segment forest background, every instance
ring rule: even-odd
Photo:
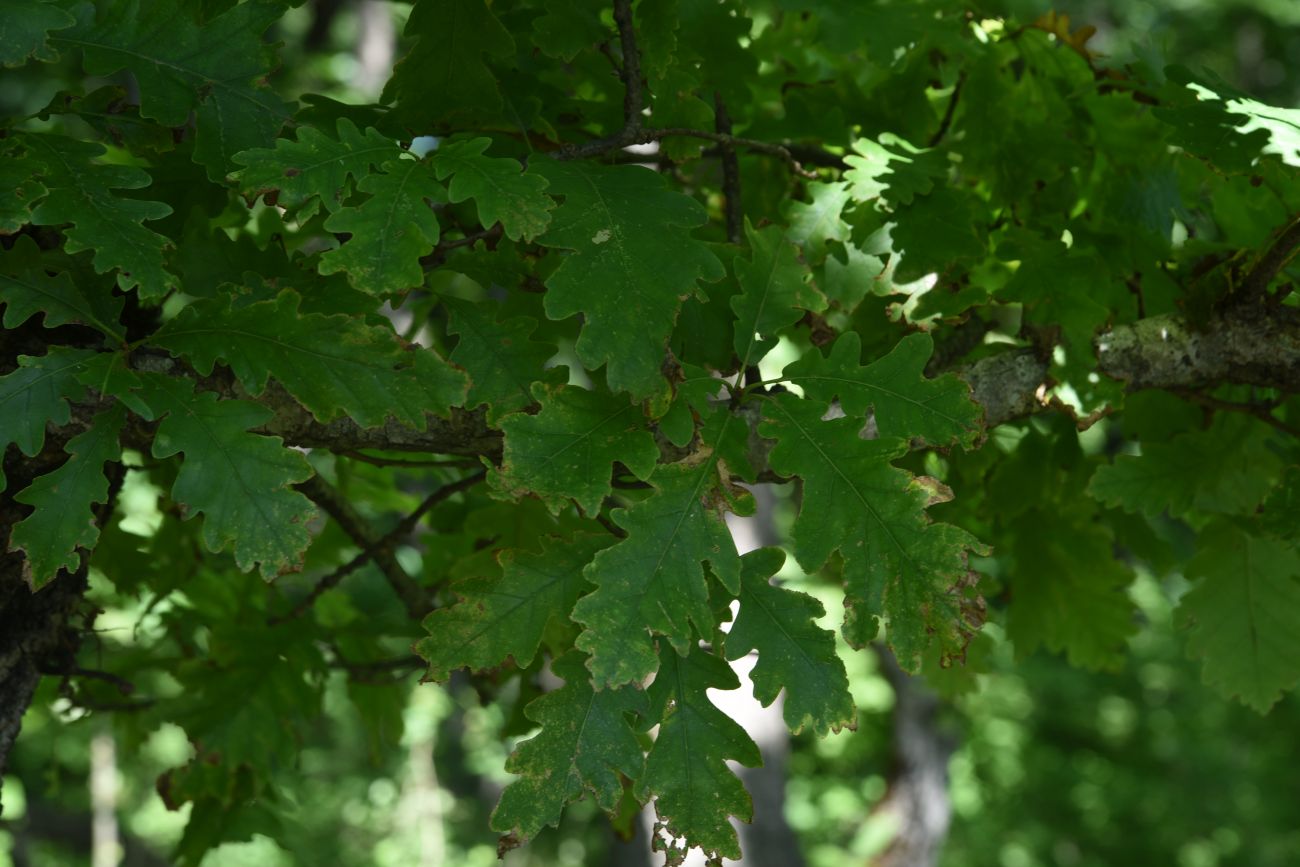
[[[747,863],[834,867],[886,858],[898,826],[889,808],[905,771],[901,727],[917,727],[947,771],[945,799],[952,816],[938,863],[950,867],[1060,865],[1288,865],[1300,862],[1300,797],[1294,770],[1294,733],[1300,729],[1300,701],[1288,692],[1264,716],[1203,683],[1201,663],[1190,658],[1172,614],[1187,582],[1176,571],[1140,570],[1129,591],[1142,621],[1121,667],[1092,672],[1047,652],[1018,657],[993,623],[973,648],[980,674],[964,677],[960,666],[925,678],[909,678],[882,655],[861,652],[844,657],[857,715],[857,731],[788,734],[777,709],[730,705],[764,750],[766,770],[741,772],[755,799],[756,822],[740,830]],[[155,783],[159,775],[186,762],[192,751],[182,726],[129,710],[110,715],[95,708],[139,699],[46,676],[26,717],[5,775],[0,861],[56,867],[88,863],[95,814],[113,813],[128,864],[201,863],[207,867],[320,863],[344,865],[491,865],[498,858],[498,837],[488,819],[512,776],[503,769],[515,743],[532,730],[519,701],[503,700],[457,673],[444,684],[419,684],[421,668],[333,672],[324,688],[321,713],[301,728],[300,752],[276,778],[277,822],[261,815],[196,837],[187,806],[169,811]],[[1053,10],[1071,16],[1062,33],[1086,25],[1097,28],[1087,45],[1107,66],[1176,64],[1210,73],[1264,104],[1300,107],[1300,6],[1289,0],[1144,0],[1135,3],[1004,0],[979,6],[1027,23]],[[366,0],[313,0],[286,13],[267,37],[284,43],[272,86],[284,94],[319,93],[348,104],[376,100],[401,49],[406,6]],[[626,816],[622,837],[589,799],[569,806],[560,825],[504,856],[508,866],[652,864],[645,821]],[[139,630],[155,629],[147,595],[132,601],[92,569],[90,599],[102,609],[94,624],[106,658],[128,657]],[[0,78],[0,117],[26,117],[40,112],[81,72],[71,60],[8,68]],[[768,544],[788,537],[796,509],[785,495],[771,495],[761,522],[734,522],[738,537]],[[156,488],[143,484],[125,488],[120,503],[130,532],[146,534],[162,520]],[[789,585],[822,598],[835,626],[839,604],[815,579],[795,577]],[[354,612],[325,598],[318,617],[346,625]],[[402,512],[410,492],[376,506]]]

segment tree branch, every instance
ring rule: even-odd
[[[487,475],[484,470],[443,486],[429,494],[411,513],[381,537],[377,537],[338,492],[316,475],[296,487],[332,517],[361,548],[359,554],[327,575],[286,614],[273,617],[268,621],[272,625],[301,616],[326,592],[368,561],[374,560],[413,620],[421,620],[434,607],[429,595],[396,561],[393,548],[400,539],[406,538],[429,510],[449,497],[477,484]]]
[[[635,143],[641,124],[643,101],[639,50],[636,40],[631,0],[613,0],[614,18],[618,29],[622,54],[622,63],[618,70],[624,87],[623,126],[619,133],[580,145],[566,148],[557,154],[558,159],[575,159],[591,157]]]
[[[760,140],[720,133],[681,127],[643,129],[635,133],[631,140],[620,146],[631,144],[645,144],[659,141],[665,138],[676,137],[698,138],[718,143],[720,152],[725,153],[726,148],[740,148],[780,158],[787,163],[795,174],[807,178],[815,178],[816,174],[805,169],[787,146]]]
[[[353,452],[363,449],[457,455],[468,457],[482,456],[499,462],[502,446],[502,433],[487,426],[485,411],[454,408],[448,418],[426,414],[426,427],[421,431],[390,418],[381,426],[366,428],[346,416],[323,424],[272,381],[265,393],[255,400],[273,411],[276,416],[256,432],[279,436],[291,445],[342,452]]]
[[[339,452],[341,456],[374,466],[398,468],[424,468],[437,467],[470,468],[478,466],[479,462],[471,458],[442,460],[438,459],[412,459],[386,458],[368,455],[356,450],[348,450]]]
[[[1300,216],[1296,216],[1261,257],[1243,281],[1241,285],[1241,293],[1246,300],[1262,297],[1275,276],[1295,256],[1300,245]]]
[[[938,127],[927,143],[927,147],[934,148],[944,139],[954,117],[962,89],[966,80],[966,73],[963,69],[959,74],[950,97],[943,117]]]
[[[1094,340],[1099,371],[1134,388],[1180,389],[1218,383],[1229,383],[1274,388],[1300,394],[1300,310],[1252,303],[1230,309],[1198,330],[1175,316],[1157,316],[1115,328]]]
[[[728,242],[739,245],[743,240],[743,219],[740,184],[739,166],[734,146],[727,144],[721,144],[722,190],[724,198],[725,218]],[[721,95],[714,92],[716,132],[729,137],[732,132],[732,124]]]
[[[457,249],[471,246],[480,241],[485,241],[490,248],[494,248],[495,242],[499,240],[503,234],[503,225],[498,221],[492,226],[476,232],[471,232],[460,238],[440,241],[430,253],[420,258],[419,263],[422,269],[427,271],[437,267],[445,261],[448,253]]]
[[[345,658],[338,648],[331,646],[330,649],[333,659],[330,666],[346,671],[350,679],[360,683],[393,683],[403,675],[427,667],[427,663],[419,657],[413,655],[401,657],[368,661],[355,661]],[[397,673],[396,678],[391,675]]]
[[[614,0],[614,17],[618,28],[623,58],[622,65],[618,69],[624,88],[623,126],[617,133],[579,145],[564,148],[555,154],[557,159],[566,160],[589,158],[636,144],[647,144],[671,137],[688,137],[709,140],[719,145],[725,163],[728,153],[738,147],[783,159],[797,175],[812,178],[817,175],[804,169],[789,147],[764,141],[739,137],[730,134],[730,122],[719,100],[719,128],[717,132],[677,127],[653,129],[644,129],[642,125],[643,91],[639,54],[630,0]],[[816,164],[845,167],[841,159],[819,149]]]

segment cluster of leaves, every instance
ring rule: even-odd
[[[141,715],[182,725],[198,754],[161,786],[169,805],[195,804],[180,855],[192,862],[214,843],[274,827],[276,773],[294,761],[297,733],[312,720],[327,669],[366,670],[415,643],[433,681],[465,668],[518,697],[520,730],[541,728],[510,757],[511,783],[492,820],[508,847],[529,840],[584,795],[617,818],[653,799],[670,862],[694,846],[714,857],[740,856],[731,818],[749,819],[750,798],[726,762],[758,763],[757,747],[707,696],[740,685],[726,662],[756,652],[755,695],[769,705],[782,690],[789,728],[826,733],[856,724],[845,672],[819,602],[770,581],[781,571],[825,574],[843,587],[848,645],[884,639],[908,672],[961,666],[987,615],[1002,621],[1019,654],[1054,650],[1082,668],[1118,668],[1137,621],[1127,590],[1135,563],[1192,580],[1178,610],[1209,683],[1263,711],[1300,678],[1300,564],[1293,521],[1299,409],[1282,383],[1211,382],[1137,395],[1098,371],[1094,336],[1135,321],[1176,315],[1198,328],[1242,304],[1293,314],[1286,264],[1300,202],[1293,117],[1176,70],[1106,69],[1068,22],[1053,16],[1024,27],[950,3],[554,3],[421,0],[409,11],[404,54],[377,104],[348,105],[310,94],[291,101],[271,89],[279,0],[209,2],[9,0],[0,62],[73,66],[75,83],[33,114],[8,121],[0,147],[0,287],[6,336],[0,405],[12,552],[33,592],[93,566],[123,594],[167,602],[157,641],[115,664],[166,694]],[[1012,348],[1051,365],[1034,420],[993,415],[952,371]],[[747,515],[755,483],[799,486],[788,548],[738,553],[723,515]],[[94,515],[115,497],[119,467],[164,495],[157,530],[142,538]],[[395,711],[362,690],[356,704],[387,732]],[[345,575],[359,571],[393,592],[387,603]],[[256,569],[270,584],[251,591],[229,573]]]

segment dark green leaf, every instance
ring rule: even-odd
[[[1300,683],[1300,557],[1293,542],[1256,535],[1229,522],[1216,522],[1198,538],[1198,553],[1188,566],[1187,577],[1195,582],[1178,607],[1178,616],[1189,628],[1188,647],[1191,654],[1203,661],[1205,680],[1225,696],[1236,697],[1263,714],[1278,701],[1282,692]]]
[[[142,222],[160,219],[171,213],[171,208],[163,203],[119,196],[114,190],[133,190],[150,186],[151,178],[142,169],[91,161],[105,152],[102,146],[53,135],[25,135],[22,140],[42,166],[37,172],[48,193],[32,210],[31,223],[52,227],[71,223],[64,248],[69,253],[92,249],[97,272],[117,271],[117,285],[124,290],[137,287],[143,299],[161,298],[176,281],[164,268],[164,250],[171,245],[167,238],[145,227]]]
[[[428,678],[444,682],[452,670],[463,668],[480,671],[501,665],[510,659],[521,669],[531,664],[549,624],[566,620],[579,595],[590,589],[581,572],[596,553],[611,542],[608,536],[580,535],[570,539],[545,538],[539,554],[508,549],[499,554],[500,575],[468,577],[451,587],[460,600],[456,604],[434,611],[424,620],[424,629],[430,634],[415,645],[415,650],[430,663]]]
[[[371,196],[359,205],[336,211],[323,224],[328,231],[346,233],[352,236],[340,247],[321,256],[319,268],[322,275],[345,271],[354,287],[375,295],[396,293],[424,284],[425,274],[419,258],[432,252],[440,237],[440,225],[431,205],[446,202],[446,192],[435,179],[428,163],[410,158],[384,163],[382,172],[366,175],[357,188]]]
[[[290,115],[292,109],[268,87],[265,79],[276,63],[274,47],[261,38],[270,25],[282,16],[283,6],[275,0],[251,0],[234,7],[200,26],[169,0],[134,0],[103,5],[99,12],[88,3],[80,6],[76,28],[51,38],[55,44],[83,49],[87,71],[104,76],[125,68],[131,71],[141,87],[141,114],[171,128],[185,125],[193,112],[197,133],[194,156],[214,183],[223,180],[237,152],[270,142]]]
[[[474,198],[482,225],[487,228],[500,221],[506,236],[512,239],[530,241],[547,229],[555,203],[544,193],[549,183],[538,174],[525,174],[521,165],[515,160],[489,157],[483,154],[492,141],[485,137],[443,144],[432,157],[434,169],[440,181],[452,176],[449,193],[452,203]]]
[[[251,198],[274,193],[275,203],[291,211],[298,210],[315,198],[331,212],[340,208],[348,179],[365,177],[371,168],[400,156],[401,151],[394,141],[369,128],[362,132],[347,117],[337,120],[336,135],[332,137],[314,127],[306,126],[298,128],[296,141],[277,139],[274,147],[245,150],[233,156],[233,162],[247,167],[232,174],[243,194]],[[314,206],[304,216],[314,212]]]
[[[686,462],[659,467],[651,479],[655,494],[623,510],[615,510],[610,517],[629,534],[626,539],[598,554],[585,574],[599,588],[578,603],[573,618],[586,627],[576,645],[593,656],[589,662],[595,684],[601,688],[639,681],[655,671],[656,659],[651,633],[662,634],[680,654],[688,651],[697,636],[710,636],[716,621],[709,604],[704,562],[730,592],[739,591],[740,560],[720,512],[728,506],[719,491],[717,460],[712,455],[694,464]]]
[[[120,457],[119,433],[125,418],[124,408],[118,405],[99,414],[92,420],[91,427],[68,442],[66,449],[71,457],[57,469],[39,477],[15,497],[16,501],[36,507],[32,514],[14,526],[8,550],[24,552],[23,576],[34,591],[54,579],[60,569],[75,571],[79,564],[78,548],[92,551],[99,536],[99,527],[91,506],[107,502],[109,483],[104,473],[104,464]]]
[[[766,706],[772,703],[783,688],[786,694],[782,713],[791,731],[797,734],[810,725],[819,736],[856,726],[856,710],[844,666],[836,652],[834,633],[816,626],[814,621],[826,613],[820,602],[805,594],[772,585],[768,579],[781,568],[786,556],[780,549],[765,548],[743,555],[739,612],[726,640],[726,657],[733,661],[756,649],[760,656],[752,674],[755,697]]]
[[[978,406],[971,400],[969,387],[955,376],[945,375],[932,379],[926,378],[924,370],[933,352],[932,339],[924,333],[909,334],[885,356],[865,366],[860,364],[861,342],[856,332],[848,332],[837,339],[828,358],[813,349],[783,371],[782,377],[799,385],[808,397],[825,405],[836,398],[848,416],[862,418],[871,413],[881,436],[921,440],[938,446],[958,442],[969,446],[980,431]]]
[[[723,266],[705,245],[692,239],[689,230],[705,221],[704,211],[693,199],[667,189],[662,177],[637,166],[604,167],[583,163],[550,161],[532,167],[551,183],[549,192],[564,198],[540,244],[573,251],[547,281],[546,313],[557,320],[581,313],[586,321],[576,347],[580,359],[593,369],[607,363],[607,381],[612,389],[629,391],[637,399],[665,394],[667,386],[662,374],[667,342],[683,298],[697,292],[697,280],[713,281],[723,277]]]
[[[452,122],[464,122],[491,116],[502,107],[502,98],[496,77],[483,57],[504,58],[514,55],[515,41],[483,0],[437,0],[416,5],[407,21],[405,36],[417,40],[410,51],[396,66],[381,98],[386,102],[396,100],[404,113],[425,128]]]
[[[304,481],[314,473],[301,454],[284,447],[281,440],[248,432],[269,420],[271,411],[245,401],[219,400],[212,392],[195,392],[192,383],[158,374],[144,375],[145,398],[156,416],[164,417],[155,436],[152,452],[157,459],[185,453],[171,496],[192,515],[204,514],[202,537],[209,550],[216,552],[231,546],[237,566],[245,571],[260,563],[261,574],[269,580],[279,574],[301,568],[302,556],[310,540],[307,524],[316,512],[306,497],[290,488],[293,483]]]
[[[639,406],[619,397],[574,387],[536,384],[532,393],[542,408],[536,415],[512,414],[500,421],[505,438],[501,468],[491,474],[490,483],[497,492],[515,498],[527,493],[538,494],[556,512],[572,497],[587,515],[596,515],[609,491],[614,464],[619,461],[641,480],[649,477],[660,454]]]
[[[30,58],[48,62],[57,59],[57,54],[47,44],[47,34],[52,31],[64,30],[74,25],[77,19],[54,3],[46,0],[0,0],[0,21],[4,22],[0,29],[0,67],[20,67]]]
[[[633,686],[595,691],[588,682],[583,656],[573,651],[554,662],[554,673],[565,681],[565,686],[532,702],[525,711],[529,718],[543,727],[539,734],[519,745],[506,764],[507,770],[522,776],[505,788],[491,821],[493,829],[511,834],[512,845],[529,840],[547,825],[557,825],[564,806],[590,792],[601,809],[612,814],[623,792],[620,775],[636,780],[642,775],[645,754],[629,722],[629,715],[646,713],[645,693]]]
[[[3,325],[8,328],[15,328],[35,314],[42,313],[45,328],[53,328],[70,322],[92,326],[111,338],[121,341],[124,337],[119,321],[122,309],[122,299],[112,297],[102,285],[77,284],[66,271],[50,275],[35,243],[29,237],[19,237],[9,250],[0,252],[0,297],[4,303]]]
[[[388,327],[368,325],[347,315],[302,314],[298,311],[300,297],[288,289],[274,301],[259,302],[235,309],[220,309],[212,301],[193,304],[151,338],[154,343],[186,357],[204,374],[210,373],[218,359],[227,363],[253,395],[264,392],[271,374],[322,422],[346,413],[364,426],[378,426],[391,417],[423,430],[427,412],[446,416],[451,406],[460,403],[466,387],[465,375],[428,349],[404,346]]]
[[[685,657],[664,646],[660,653],[659,674],[647,690],[652,718],[661,720],[658,735],[647,757],[645,773],[637,788],[639,797],[654,796],[663,834],[684,838],[711,857],[740,859],[740,846],[728,819],[733,815],[743,821],[751,820],[752,802],[742,783],[725,763],[732,759],[750,768],[762,764],[758,748],[742,728],[709,701],[706,690],[733,690],[741,684],[723,660],[695,646]],[[666,846],[657,835],[656,847]]]
[[[794,554],[807,571],[819,570],[836,549],[843,559],[848,615],[843,632],[851,644],[860,647],[875,636],[877,618],[888,621],[887,640],[904,668],[915,671],[926,648],[936,642],[944,653],[959,654],[976,627],[963,609],[961,591],[968,577],[967,552],[984,550],[976,539],[954,525],[930,523],[925,508],[946,494],[933,480],[914,479],[888,462],[904,453],[897,440],[861,440],[862,419],[845,418],[822,420],[823,408],[785,393],[765,402],[760,433],[778,441],[769,458],[774,469],[804,479],[804,501],[793,528]]]

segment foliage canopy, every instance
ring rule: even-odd
[[[463,668],[514,711],[512,775],[491,822],[506,848],[522,845],[584,796],[619,821],[653,799],[670,864],[694,846],[715,858],[740,856],[731,818],[749,819],[751,799],[726,762],[759,763],[755,743],[707,694],[740,686],[726,662],[756,652],[755,696],[768,705],[783,691],[790,731],[837,732],[858,720],[841,654],[882,641],[908,673],[979,673],[981,643],[1009,640],[1019,658],[1051,652],[1084,669],[1117,670],[1141,625],[1130,589],[1136,569],[1187,577],[1174,614],[1212,689],[1264,713],[1300,680],[1300,573],[1294,507],[1300,492],[1300,314],[1290,261],[1300,242],[1300,112],[1265,106],[1211,76],[1176,67],[1112,66],[1063,15],[1018,22],[976,2],[814,2],[422,0],[408,10],[400,58],[375,103],[276,89],[279,29],[295,5],[275,0],[4,0],[0,61],[75,81],[29,116],[8,118],[0,143],[2,528],[7,550],[0,578],[0,760],[42,675],[63,675],[73,706],[107,708],[114,681],[146,686],[152,698],[120,715],[131,738],[169,721],[184,728],[195,755],[159,782],[168,806],[193,805],[178,862],[196,864],[212,845],[273,829],[287,807],[276,797],[335,670],[364,681],[413,661],[436,682]],[[797,492],[788,539],[741,556],[723,516],[752,514],[755,484]],[[142,609],[135,636],[83,665],[89,575],[105,578],[111,604]],[[842,590],[841,646],[819,601],[769,579],[818,574]],[[350,693],[379,743],[392,743],[393,708],[380,687]],[[76,676],[102,664],[117,681]]]

